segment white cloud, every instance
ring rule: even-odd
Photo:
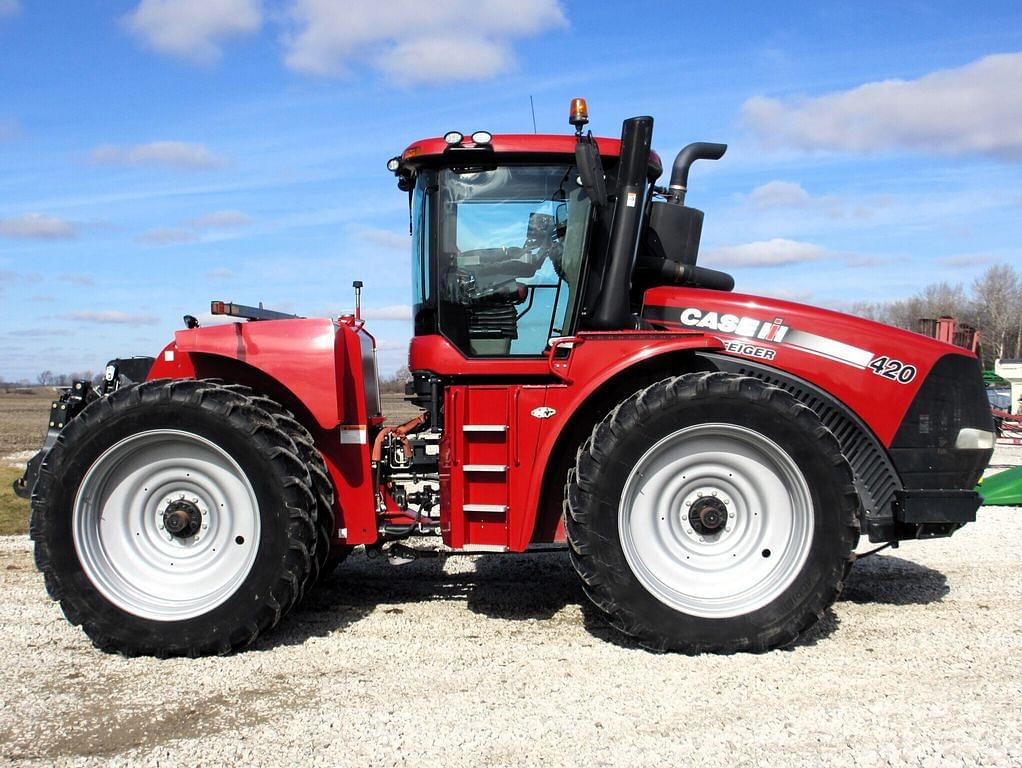
[[[778,180],[774,180],[755,188],[749,195],[749,199],[753,207],[762,210],[777,208],[803,207],[809,204],[811,198],[808,192],[798,183]]]
[[[375,320],[379,321],[396,320],[407,321],[412,319],[412,308],[408,305],[390,305],[376,308],[370,307],[362,307],[362,316],[368,320]]]
[[[155,324],[160,321],[155,315],[140,313],[129,313],[113,310],[105,311],[84,311],[72,312],[68,318],[77,321],[104,324],[147,325]]]
[[[1010,160],[1022,160],[1022,52],[988,56],[958,68],[939,70],[914,80],[886,80],[820,96],[785,100],[762,97],[750,98],[743,106],[744,119],[768,146],[790,146],[810,150],[833,150],[871,153],[898,149],[946,154],[983,154]]]
[[[800,183],[780,180],[774,180],[754,188],[747,198],[752,208],[762,211],[778,209],[799,209],[818,212],[831,219],[869,219],[878,211],[889,206],[892,201],[890,197],[874,196],[856,201],[846,200],[834,195],[812,196]]]
[[[42,276],[36,273],[25,273],[4,269],[0,269],[0,284],[5,283],[9,284],[20,283],[34,283],[41,282]]]
[[[566,27],[567,21],[559,2],[555,0],[435,0],[427,4],[417,0],[348,0],[342,10],[334,0],[297,0],[291,14],[298,31],[285,38],[288,49],[285,60],[292,69],[319,75],[343,75],[352,61],[366,61],[397,80],[407,82],[431,82],[488,78],[506,71],[515,64],[511,41]]]
[[[366,228],[358,231],[358,237],[368,242],[385,248],[404,251],[410,249],[410,236],[406,233],[401,233],[388,230],[372,228]]]
[[[410,305],[399,304],[379,307],[372,307],[362,306],[361,314],[364,319],[374,321],[410,321],[412,317],[412,309]],[[351,314],[353,310],[352,306],[339,308],[335,306],[319,310],[313,313],[313,316],[336,316],[342,314]]]
[[[0,0],[0,19],[12,17],[21,12],[21,5],[20,0]]]
[[[223,267],[218,267],[206,273],[207,278],[215,280],[229,280],[235,278],[235,273],[230,269]]]
[[[216,211],[188,221],[188,225],[197,230],[212,229],[228,229],[248,226],[253,222],[253,218],[239,210],[229,209]]]
[[[975,267],[990,264],[997,260],[997,257],[991,254],[970,253],[944,257],[937,259],[942,265],[950,267]]]
[[[833,255],[823,247],[810,243],[778,238],[765,241],[758,241],[745,244],[726,246],[711,250],[700,256],[700,263],[710,267],[774,267],[793,264],[817,261]]]
[[[199,170],[225,167],[228,163],[228,159],[215,153],[203,144],[178,141],[158,141],[132,146],[102,145],[95,148],[90,152],[89,158],[94,165],[107,166],[158,166]]]
[[[70,239],[78,236],[78,226],[73,222],[44,214],[36,213],[29,213],[19,217],[0,219],[0,236],[5,236],[11,238],[34,239]]]
[[[81,286],[91,286],[95,285],[95,280],[91,275],[85,274],[63,274],[58,277],[59,281]]]
[[[263,20],[259,0],[142,0],[134,10],[124,17],[123,21],[128,30],[154,50],[201,64],[209,64],[217,61],[222,55],[222,44],[229,39],[255,33],[260,29]]]
[[[145,232],[135,238],[136,242],[149,245],[165,245],[190,242],[197,240],[195,233],[184,229],[164,227],[158,227]]]

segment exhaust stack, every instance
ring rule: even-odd
[[[640,231],[644,209],[653,124],[653,117],[642,116],[625,120],[623,124],[615,204],[607,255],[607,265],[599,300],[587,325],[597,329],[623,329],[632,324],[629,302],[630,282]]]

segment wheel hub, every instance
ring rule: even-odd
[[[173,536],[182,539],[190,538],[200,531],[202,520],[202,515],[198,506],[191,501],[181,499],[170,502],[163,513],[163,525],[166,531]]]
[[[693,529],[703,535],[711,535],[720,532],[724,527],[728,518],[728,512],[724,504],[718,497],[702,497],[691,505],[689,513],[689,522]]]

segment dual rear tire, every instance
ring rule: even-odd
[[[329,534],[321,532],[332,527],[332,489],[323,483],[321,458],[309,452],[312,437],[278,405],[242,389],[206,380],[151,381],[122,389],[91,404],[67,426],[47,456],[35,488],[30,532],[47,589],[72,623],[80,625],[99,648],[129,655],[202,655],[224,653],[246,646],[275,624],[299,601],[329,554]]]

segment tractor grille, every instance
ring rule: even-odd
[[[892,504],[896,490],[900,489],[901,485],[894,467],[882,446],[859,424],[832,400],[809,387],[788,378],[777,376],[775,372],[744,365],[735,365],[735,372],[753,377],[785,390],[816,413],[823,423],[836,437],[843,453],[851,465],[866,518],[890,518],[893,514]]]

